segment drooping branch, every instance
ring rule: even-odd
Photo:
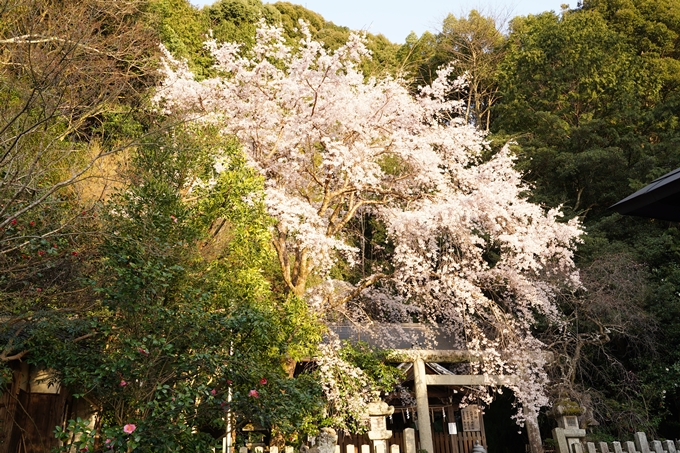
[[[334,309],[343,305],[347,303],[352,300],[356,299],[364,290],[372,286],[377,282],[383,279],[388,278],[388,275],[383,273],[377,273],[363,279],[347,294],[341,298],[336,301],[333,301],[329,309]]]

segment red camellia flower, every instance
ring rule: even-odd
[[[16,225],[17,223],[17,219],[15,218],[11,220],[11,223],[12,225]]]
[[[214,396],[215,396],[217,392],[216,391],[215,389],[212,389],[210,392],[211,395]]]
[[[266,378],[262,378],[260,381],[260,385],[265,385],[267,384],[267,380]]]
[[[122,380],[121,381],[119,385],[122,387],[126,386],[127,385],[126,381]]]
[[[29,223],[30,226],[35,226],[35,221],[32,221],[30,222]]]
[[[74,251],[71,253],[73,256],[77,256],[78,254],[78,252]]]
[[[39,252],[38,250],[38,255],[41,256],[43,256],[45,253],[45,251],[40,250]]]
[[[249,391],[248,396],[251,397],[255,398],[259,398],[259,394],[257,390],[253,389]]]
[[[123,431],[127,434],[130,434],[135,431],[136,427],[134,424],[127,424],[123,427]]]
[[[149,352],[143,348],[139,348],[138,351],[142,354],[148,356],[149,354]]]

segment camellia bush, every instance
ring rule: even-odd
[[[348,319],[369,325],[379,322],[435,322],[455,333],[461,347],[480,354],[482,359],[474,364],[480,373],[522,375],[512,387],[529,413],[547,403],[542,388],[545,382],[543,346],[530,332],[537,318],[560,321],[552,296],[563,287],[575,288],[581,285],[571,255],[581,231],[578,221],[560,222],[560,211],[544,209],[525,200],[529,188],[523,184],[507,148],[492,154],[482,134],[464,122],[463,106],[449,95],[466,82],[450,78],[451,68],[440,69],[436,80],[413,95],[400,80],[367,78],[357,69],[360,59],[368,53],[359,35],[352,35],[346,44],[332,53],[312,39],[301,23],[304,38],[294,44],[286,43],[281,30],[261,23],[254,47],[243,51],[238,43],[206,42],[213,55],[218,76],[198,81],[184,64],[165,52],[165,77],[154,100],[163,113],[181,115],[195,124],[217,128],[225,136],[236,136],[244,147],[249,165],[264,177],[265,205],[275,222],[271,229],[282,279],[288,291],[304,299],[326,321]],[[385,234],[380,243],[358,230],[356,224],[367,219]],[[382,249],[384,258],[367,264],[367,243],[372,241],[373,250]]]
[[[316,430],[316,423],[323,418],[323,390],[310,374],[292,379],[282,365],[286,360],[312,356],[321,338],[321,326],[298,297],[274,292],[267,276],[269,263],[276,263],[267,226],[271,223],[263,202],[262,179],[247,165],[235,140],[206,140],[208,132],[177,129],[146,142],[131,158],[127,177],[132,183],[121,188],[101,207],[101,241],[90,283],[99,300],[93,300],[89,312],[36,323],[24,346],[31,351],[29,362],[52,371],[52,378],[70,390],[84,411],[55,431],[65,451],[158,452],[184,449],[206,451],[230,429],[237,430],[251,422],[287,437]],[[224,165],[219,174],[205,161],[218,148]],[[197,177],[215,180],[203,188],[192,184]],[[64,336],[69,341],[53,341]]]

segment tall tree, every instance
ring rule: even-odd
[[[443,27],[439,37],[439,49],[445,59],[454,63],[458,73],[465,75],[467,85],[464,91],[466,100],[466,121],[473,123],[480,129],[489,132],[492,108],[498,99],[497,69],[503,58],[503,45],[506,39],[498,29],[499,18],[485,17],[476,10],[472,10],[466,18],[459,18],[450,14],[443,20]]]
[[[568,212],[581,215],[600,213],[627,194],[631,172],[642,170],[647,163],[643,156],[645,144],[650,139],[640,132],[645,102],[658,96],[661,83],[659,78],[618,34],[610,28],[599,13],[592,11],[580,11],[557,16],[551,13],[517,19],[513,22],[507,57],[503,63],[501,81],[503,101],[497,108],[498,119],[494,126],[497,132],[518,134],[523,153],[522,164],[528,176],[537,187],[538,200],[553,206],[564,204]]]

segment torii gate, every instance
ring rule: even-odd
[[[418,414],[417,424],[420,437],[421,448],[430,453],[434,453],[434,449],[430,418],[427,385],[454,386],[459,386],[463,385],[476,386],[494,385],[498,386],[511,384],[517,381],[515,376],[459,375],[427,375],[425,369],[425,363],[459,363],[477,360],[479,356],[464,350],[433,350],[411,349],[397,349],[391,351],[388,360],[413,363],[415,392],[416,396],[416,406]],[[536,416],[526,418],[526,425],[530,448],[530,453],[544,453]]]

